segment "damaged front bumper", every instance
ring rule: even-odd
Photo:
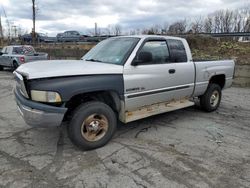
[[[27,124],[33,127],[49,127],[60,126],[63,120],[65,114],[67,110],[67,108],[60,107],[56,107],[36,102],[26,99],[17,88],[14,90],[15,98],[17,103],[18,109],[23,118]]]

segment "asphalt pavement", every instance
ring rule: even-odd
[[[112,187],[116,188],[129,187],[191,187],[250,187],[250,88],[231,88],[224,91],[220,108],[216,111],[211,113],[202,112],[198,107],[192,107],[148,118],[124,125],[120,125],[116,134],[109,144],[99,149],[88,151],[81,151],[70,142],[67,133],[67,123],[57,128],[32,128],[25,124],[17,110],[13,95],[14,80],[11,71],[0,71],[0,187],[78,187]]]

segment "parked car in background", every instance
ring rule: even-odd
[[[63,33],[58,33],[57,36],[57,41],[60,42],[76,42],[83,41],[85,37],[86,36],[82,35],[77,31],[66,31]]]
[[[62,37],[63,35],[63,33],[58,33],[56,36],[58,42],[58,39]]]
[[[36,36],[36,42],[46,42],[48,37],[48,36],[42,33],[38,33],[36,34],[37,38]],[[27,42],[28,43],[32,42],[32,34],[30,33],[31,34],[26,34],[21,36],[20,38],[23,42]]]
[[[36,52],[34,48],[32,46],[26,45],[15,45],[11,46],[8,46],[4,47],[0,53],[0,70],[3,70],[3,67],[10,67],[15,69],[22,64],[29,62],[40,60],[47,60],[48,58],[48,54],[46,53]]]

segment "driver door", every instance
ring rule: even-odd
[[[161,38],[161,40],[157,39],[158,40],[147,40],[143,43],[141,48],[138,50],[137,54],[143,53],[146,54],[147,62],[141,62],[136,65],[131,65],[124,68],[125,108],[127,111],[131,111],[143,106],[154,104],[160,102],[172,100],[174,96],[174,91],[170,88],[175,86],[175,69],[176,65],[172,63],[169,63],[170,56],[166,40]]]
[[[171,100],[178,100],[190,97],[192,95],[194,88],[195,71],[194,64],[188,59],[186,51],[187,50],[182,40],[161,38],[153,41],[151,37],[144,41],[139,49],[135,58],[129,66],[125,66],[124,71],[125,99],[125,110],[130,111],[136,110],[140,107],[163,102],[167,102]]]

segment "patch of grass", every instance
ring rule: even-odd
[[[193,59],[206,60],[210,59],[211,60],[231,59],[235,59],[237,64],[250,64],[250,43],[245,43],[233,41],[221,41],[217,39],[206,37],[196,36],[198,37],[192,37],[192,39],[188,38],[187,39],[190,45],[193,57]]]

